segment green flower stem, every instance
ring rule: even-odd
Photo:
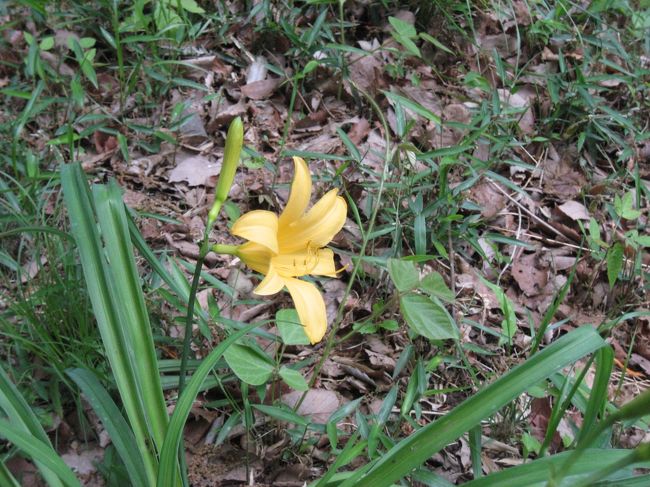
[[[216,244],[211,247],[211,249],[213,252],[218,254],[237,255],[237,251],[238,247],[237,245],[217,244]]]
[[[191,346],[194,309],[202,268],[205,258],[210,251],[209,236],[221,210],[223,204],[227,199],[239,162],[243,141],[243,124],[241,118],[237,117],[230,125],[226,138],[223,161],[218,183],[215,193],[215,200],[208,214],[207,222],[193,276],[189,298],[185,326],[185,330],[179,375],[179,397],[183,390],[185,385],[187,364]]]
[[[192,332],[194,309],[195,302],[201,275],[202,266],[206,256],[209,251],[209,240],[208,238],[210,227],[206,227],[206,231],[203,239],[193,275],[189,298],[185,323],[185,329],[179,376],[179,396],[183,391],[185,384],[187,364],[189,355],[192,338]]]

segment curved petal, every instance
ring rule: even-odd
[[[272,258],[272,266],[281,276],[288,277],[298,277],[309,274],[314,275],[323,275],[332,277],[336,277],[336,270],[333,257],[333,251],[329,249],[319,249],[308,248],[294,253],[277,255]]]
[[[284,280],[278,273],[271,264],[265,277],[259,285],[254,289],[254,293],[261,295],[270,295],[275,294],[279,292],[284,288],[285,284]]]
[[[345,222],[347,213],[347,205],[344,199],[336,194],[338,190],[334,189],[325,194],[304,216],[287,227],[281,227],[278,236],[278,241],[281,253],[292,253],[308,247],[314,247],[318,248],[327,245],[343,226]]]
[[[266,274],[269,269],[271,259],[273,255],[267,247],[253,242],[248,242],[237,247],[236,255],[249,267],[259,273]]]
[[[290,293],[296,307],[297,312],[306,334],[312,344],[319,342],[323,337],[327,329],[327,318],[325,304],[322,296],[318,290],[313,284],[298,279],[290,278],[286,278],[284,282]]]
[[[261,210],[254,210],[243,215],[234,223],[231,232],[232,234],[264,246],[273,252],[278,254],[278,243],[277,239],[278,231],[278,220],[277,215],[269,211]]]
[[[285,226],[300,218],[305,212],[310,200],[312,187],[311,175],[307,165],[303,159],[298,157],[293,157],[294,167],[294,176],[291,187],[290,195],[287,204],[284,209],[279,218],[279,222],[280,226]]]

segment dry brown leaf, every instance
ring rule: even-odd
[[[214,186],[214,180],[219,173],[221,168],[221,163],[212,161],[207,157],[199,154],[189,156],[184,158],[179,154],[176,159],[182,159],[173,170],[169,173],[168,180],[170,183],[183,181],[188,183],[189,186],[197,186],[201,185],[210,186]]]
[[[548,273],[546,269],[540,268],[539,260],[536,254],[523,254],[513,263],[512,276],[517,283],[520,289],[528,296],[535,296],[541,294],[544,290],[548,281]]]
[[[513,108],[521,109],[525,109],[519,119],[518,124],[521,130],[525,134],[532,134],[535,130],[535,118],[531,106],[532,99],[536,96],[534,91],[530,90],[521,89],[515,93],[502,89],[497,90],[501,101],[505,104]]]
[[[486,218],[491,218],[495,216],[505,208],[507,201],[507,199],[502,192],[498,191],[494,184],[488,181],[485,181],[473,186],[469,192],[469,198],[481,207],[481,215]]]
[[[298,414],[311,416],[311,422],[322,424],[326,423],[333,412],[340,407],[340,401],[336,393],[332,391],[324,389],[312,389],[307,392],[304,400],[297,410]],[[303,395],[301,391],[294,391],[282,396],[282,402],[286,404],[290,407],[294,407]]]
[[[279,85],[281,80],[278,78],[269,78],[264,80],[254,81],[242,86],[240,88],[243,95],[254,100],[262,100],[270,97]]]
[[[575,221],[580,220],[589,220],[591,216],[589,212],[585,206],[578,202],[573,200],[570,200],[557,207],[563,214]]]

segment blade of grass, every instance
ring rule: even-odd
[[[602,418],[606,409],[608,398],[608,388],[614,360],[614,352],[612,347],[603,347],[596,353],[596,373],[594,378],[590,396],[587,404],[587,408],[583,417],[583,422],[577,440],[578,444],[595,425],[599,417]]]
[[[80,487],[81,485],[71,470],[59,456],[49,443],[45,443],[36,437],[30,434],[26,435],[24,430],[18,426],[12,424],[5,420],[0,420],[0,436],[2,436],[15,445],[30,457],[43,464],[46,468],[52,472],[62,481],[64,485],[71,487]]]
[[[141,453],[136,446],[135,438],[125,419],[108,393],[94,375],[88,370],[78,368],[67,370],[67,374],[71,377],[83,392],[95,412],[98,416],[109,435],[111,440],[122,460],[133,485],[146,485],[146,479],[144,475],[144,463]]]
[[[7,374],[2,366],[0,366],[0,407],[11,423],[15,426],[23,430],[23,434],[27,433],[45,444],[50,445],[50,441],[36,416]],[[62,486],[58,475],[42,464],[38,458],[33,458],[36,464],[44,478],[52,487]]]
[[[552,456],[542,457],[531,462],[488,475],[463,484],[467,487],[519,487],[524,485],[529,487],[538,486],[544,486],[549,478],[549,472],[558,469],[569,456],[571,452],[564,452]],[[589,449],[583,457],[572,465],[570,470],[561,485],[566,486],[576,485],[578,478],[618,462],[630,454],[629,450],[617,449]]]
[[[344,482],[343,486],[377,486],[388,485],[407,475],[415,468],[450,443],[513,400],[526,390],[565,366],[604,346],[605,342],[592,327],[581,327],[567,334],[475,395],[466,400],[447,415],[428,425],[401,441],[382,456],[369,473],[359,479],[356,475]]]
[[[0,461],[0,485],[8,487],[21,487],[19,483],[11,473],[4,463],[4,461]]]
[[[203,382],[228,347],[259,325],[253,324],[230,335],[227,339],[223,341],[205,358],[192,376],[178,400],[173,414],[171,418],[161,453],[158,474],[157,487],[168,487],[178,474],[177,470],[178,465],[176,460],[181,442],[185,423],[190,413],[191,408]]]

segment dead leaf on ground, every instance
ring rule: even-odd
[[[297,411],[299,415],[310,416],[312,422],[320,424],[325,424],[333,412],[341,406],[340,401],[336,393],[332,391],[324,389],[312,389],[307,392],[304,400]],[[290,407],[294,407],[303,395],[301,391],[294,391],[282,396],[282,402]]]
[[[535,296],[540,294],[545,290],[548,280],[548,274],[547,269],[540,264],[537,254],[522,254],[514,261],[512,272],[512,277],[517,283],[520,289],[528,296]]]
[[[588,220],[592,217],[589,212],[585,206],[578,202],[573,200],[570,200],[557,207],[563,214],[575,221],[582,220]]]
[[[531,105],[533,99],[536,95],[534,91],[522,89],[515,93],[502,89],[498,90],[500,100],[506,105],[516,109],[522,109],[522,112],[518,120],[518,124],[521,130],[525,134],[531,134],[535,132],[535,119]]]
[[[199,155],[179,154],[176,157],[178,162],[175,168],[169,173],[168,180],[170,183],[177,182],[187,182],[189,186],[196,186],[203,185],[213,187],[221,168],[221,162],[216,162],[205,156],[198,154]]]
[[[269,98],[280,84],[281,80],[280,78],[270,78],[262,80],[254,81],[245,85],[241,86],[241,93],[248,98],[255,100],[263,100]]]
[[[473,200],[477,205],[481,207],[481,215],[486,218],[491,218],[495,216],[505,208],[508,199],[493,185],[499,183],[493,183],[489,181],[484,181],[475,185],[469,190],[469,199]]]

